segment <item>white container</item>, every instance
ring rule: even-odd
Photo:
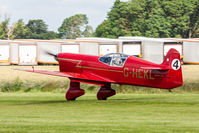
[[[11,46],[11,50],[12,54],[11,53],[12,57],[11,60],[11,64],[26,65],[37,65],[38,57],[38,51],[37,42],[34,40],[14,40],[16,41],[10,42]]]
[[[53,56],[52,56],[46,53],[48,52],[56,55],[57,54],[61,52],[61,42],[54,40],[39,40],[38,42],[37,40],[38,50],[38,63],[41,64],[58,64],[58,63]]]
[[[179,41],[170,40],[164,39],[151,38],[143,37],[119,37],[119,39],[124,40],[138,40],[142,42],[142,51],[143,59],[156,63],[160,64],[161,63],[162,63],[166,53],[168,52],[170,48],[178,48],[175,50],[179,50],[180,53],[183,54],[182,49],[182,47],[183,43]],[[182,54],[181,56],[183,56]]]
[[[64,53],[74,53],[79,54],[80,52],[80,47],[79,43],[76,42],[71,40],[72,41],[65,41],[61,43],[61,52]]]
[[[173,40],[182,41],[183,43],[183,62],[186,64],[199,64],[199,39],[179,39],[169,38]]]
[[[0,65],[10,65],[11,50],[10,45],[10,41],[2,40],[0,40]]]
[[[102,56],[109,53],[115,53],[120,52],[118,53],[123,53],[131,55],[133,55],[141,57],[141,43],[140,41],[124,40],[115,39],[99,38],[89,37],[91,38],[78,38],[75,40],[80,41],[80,44],[85,44],[83,49],[88,49],[87,52],[84,50],[84,53],[90,53],[89,51],[95,51],[91,54],[94,55],[98,55]],[[82,41],[87,41],[87,46],[85,42]],[[97,52],[98,50],[98,54]]]

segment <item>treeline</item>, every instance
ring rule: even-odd
[[[7,18],[0,22],[0,39],[55,39],[59,38],[66,39],[74,39],[78,37],[91,37],[89,36],[112,38],[117,38],[120,36],[137,36],[156,37],[169,38],[167,37],[178,38],[190,38],[199,37],[199,0],[133,0],[126,2],[116,0],[110,11],[107,14],[107,19],[102,22],[96,29],[94,33],[92,27],[88,23],[88,17],[84,14],[78,14],[64,19],[62,25],[58,28],[58,32],[50,31],[49,32],[48,27],[44,21],[40,19],[36,20],[30,20],[26,25],[21,19],[12,25],[10,25],[10,20],[11,19]]]
[[[96,28],[95,36],[100,37],[105,37],[116,38],[120,36],[137,36],[158,37],[167,37],[186,38],[199,37],[199,0],[132,0],[128,2],[123,2],[119,0],[116,0],[108,15],[107,19],[101,24]]]
[[[48,29],[48,25],[41,19],[31,20],[30,19],[26,25],[21,18],[20,20],[19,20],[13,24],[10,24],[10,18],[6,18],[2,21],[0,23],[0,39],[9,39],[7,40],[16,39],[56,39],[60,38],[67,39],[73,39],[79,37],[88,37],[92,35],[93,33],[93,29],[92,27],[88,25],[88,19],[86,15],[82,14],[79,14],[75,15],[65,19],[64,20],[62,24],[58,29],[58,33],[53,31],[49,31]]]

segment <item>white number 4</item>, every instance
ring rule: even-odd
[[[181,64],[180,60],[176,59],[175,58],[172,62],[172,69],[175,70],[179,70],[181,65]]]

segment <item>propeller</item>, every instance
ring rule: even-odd
[[[57,62],[58,60],[57,58],[58,54],[54,54],[50,52],[45,50],[45,54],[49,55],[54,57]]]

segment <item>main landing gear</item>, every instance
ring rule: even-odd
[[[82,89],[80,89],[80,82],[75,82],[71,81],[70,84],[68,91],[66,93],[66,99],[69,100],[75,100],[76,98],[81,96],[85,94],[85,91]]]
[[[116,94],[116,91],[111,88],[111,84],[109,82],[107,85],[106,83],[103,87],[102,85],[101,87],[98,91],[97,96],[98,100],[106,100],[107,98],[112,96]]]
[[[70,84],[68,91],[66,93],[66,100],[76,100],[76,98],[81,96],[85,94],[85,91],[82,89],[80,89],[80,82],[77,82],[71,81]],[[97,93],[97,99],[100,100],[105,100],[109,97],[110,97],[116,94],[116,91],[111,88],[111,84],[109,83],[105,84],[103,85],[105,86],[101,86]]]

